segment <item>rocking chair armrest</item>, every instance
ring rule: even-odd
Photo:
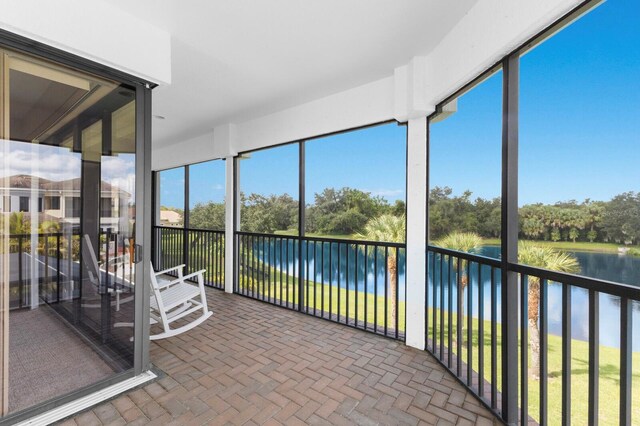
[[[186,266],[183,264],[172,267],[161,271],[155,272],[156,277],[157,276],[168,273],[169,272],[175,270],[182,269]]]
[[[123,263],[125,262],[125,258],[123,255],[119,255],[108,259],[108,261],[101,262],[101,264],[104,264]]]
[[[163,289],[182,282],[196,276],[203,275],[206,270],[207,269],[204,269],[187,275],[182,277],[183,278],[178,278],[171,281],[159,283],[158,286],[159,289]]]
[[[194,272],[183,277],[183,280],[187,280],[194,277],[199,276],[203,276],[203,275],[206,271],[206,269],[203,269],[196,272]]]

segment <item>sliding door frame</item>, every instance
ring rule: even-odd
[[[10,277],[8,265],[9,265],[9,238],[3,238],[1,242],[0,251],[0,417],[5,415],[8,411],[8,395],[9,341],[9,289]],[[0,49],[0,139],[4,139],[5,133],[5,117],[6,105],[4,86],[4,51]],[[1,223],[3,228],[0,232],[4,235],[9,235],[9,222],[5,220]],[[9,177],[0,178],[2,188],[8,188]],[[6,207],[4,203],[7,199],[3,191],[0,195],[3,205],[3,212]]]
[[[149,369],[149,340],[150,289],[149,285],[152,245],[151,247],[152,203],[151,146],[151,88],[147,85],[143,86],[137,85],[135,95],[136,105],[136,164],[135,168],[136,176],[136,192],[135,196],[136,208],[135,222],[136,226],[135,237],[136,245],[134,249],[136,282],[135,291],[134,353],[134,369],[136,376]]]
[[[135,216],[136,226],[135,237],[136,245],[135,256],[136,266],[134,334],[134,367],[124,372],[114,374],[108,378],[63,396],[49,400],[19,412],[1,417],[8,412],[8,349],[9,333],[8,268],[4,267],[8,261],[8,239],[4,238],[0,256],[1,271],[0,276],[0,426],[13,424],[43,413],[138,375],[150,369],[149,352],[149,280],[151,245],[151,124],[151,90],[158,85],[151,82],[52,47],[0,29],[0,81],[4,84],[0,84],[0,138],[4,138],[6,131],[4,124],[8,123],[4,82],[5,72],[4,49],[33,56],[83,72],[110,79],[135,88],[136,112],[135,146],[136,150],[135,170],[136,178],[135,191],[136,212]]]

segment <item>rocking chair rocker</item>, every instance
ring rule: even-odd
[[[212,312],[208,310],[204,285],[204,270],[199,271],[183,276],[183,269],[185,265],[179,265],[156,273],[151,266],[151,278],[152,294],[150,302],[150,324],[161,324],[164,331],[150,336],[151,341],[175,336],[192,329],[201,324],[211,316]],[[202,309],[202,314],[197,318],[186,324],[172,329],[170,325],[174,322]],[[172,271],[177,271],[178,278],[168,282],[158,280],[158,276],[165,274]],[[198,285],[190,284],[187,280],[197,277]]]

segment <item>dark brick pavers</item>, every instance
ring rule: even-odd
[[[120,396],[61,423],[65,425],[203,425],[208,424],[257,425],[302,424],[345,425],[407,424],[462,425],[472,424],[487,425],[498,423],[494,416],[468,392],[429,354],[406,346],[400,342],[242,297],[208,289],[208,302],[215,315],[206,323],[182,335],[151,343],[151,361],[167,375],[148,385]]]

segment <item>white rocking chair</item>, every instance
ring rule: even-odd
[[[183,276],[184,264],[155,273],[151,266],[151,280],[152,294],[150,302],[150,324],[162,324],[164,332],[150,335],[150,339],[155,340],[172,337],[192,329],[201,324],[211,316],[212,312],[208,310],[204,285],[204,270],[199,271]],[[185,325],[172,329],[170,324],[202,309],[202,315]],[[159,281],[158,276],[177,270],[178,278],[171,281]],[[197,277],[198,285],[190,284],[186,280]]]

